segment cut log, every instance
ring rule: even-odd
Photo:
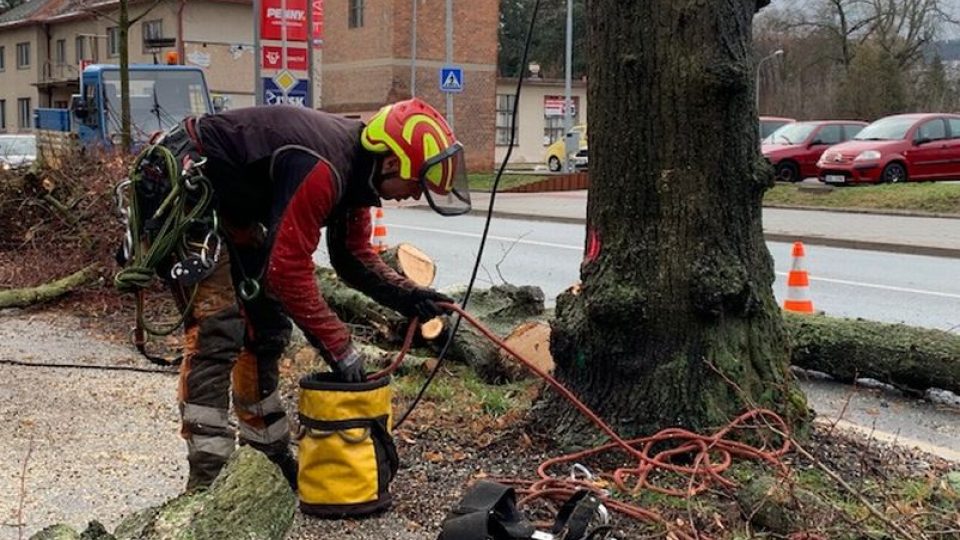
[[[544,315],[544,293],[539,287],[503,285],[484,290],[475,290],[471,296],[467,310],[496,334],[502,337],[510,334],[522,323]],[[510,373],[505,368],[507,364],[501,361],[501,349],[469,324],[462,322],[448,353],[450,359],[471,366],[483,380],[489,383],[499,383],[514,380],[516,373]]]
[[[97,278],[99,269],[99,264],[92,264],[66,277],[34,287],[0,291],[0,309],[7,308],[19,308],[53,300],[78,288]]]
[[[161,505],[130,516],[121,523],[114,534],[118,540],[168,540],[241,538],[255,540],[282,540],[293,522],[296,505],[296,498],[276,466],[261,453],[245,445],[236,451],[222,472],[208,490],[193,494],[184,494]]]
[[[111,536],[99,522],[93,521],[81,535],[68,526],[60,524],[49,527],[32,536],[30,540],[213,540],[240,538],[251,540],[283,540],[292,524],[296,507],[296,498],[277,467],[261,453],[244,445],[234,453],[221,473],[208,490],[179,496],[161,505],[138,512],[123,520]]]
[[[333,270],[326,268],[317,268],[316,275],[318,286],[325,300],[344,323],[359,325],[373,329],[373,335],[362,336],[376,343],[386,345],[401,343],[408,326],[408,319],[399,313],[379,304],[360,292],[350,287],[338,278]]]
[[[401,243],[379,254],[386,264],[421,287],[428,287],[433,284],[436,274],[436,266],[432,259],[423,252],[411,244]]]
[[[922,391],[932,387],[960,393],[960,336],[942,331],[916,328],[898,324],[889,324],[870,321],[834,318],[823,316],[805,316],[785,313],[785,320],[792,347],[791,363],[796,367],[824,372],[843,382],[852,382],[859,378],[872,378],[905,390]]]
[[[505,343],[540,370],[544,372],[552,374],[555,366],[550,350],[550,325],[540,321],[529,321],[521,324],[505,338]],[[500,368],[510,380],[518,380],[534,376],[521,362],[502,349],[499,355]]]

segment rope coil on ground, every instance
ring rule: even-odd
[[[538,466],[539,481],[505,479],[500,481],[517,487],[521,505],[542,499],[558,502],[565,501],[581,488],[591,491],[610,509],[628,517],[666,525],[676,537],[683,539],[708,538],[701,533],[689,533],[668,522],[655,511],[614,499],[602,484],[614,485],[619,493],[636,495],[644,489],[676,497],[691,497],[715,486],[733,487],[737,484],[721,475],[733,464],[734,457],[765,461],[786,475],[787,467],[779,459],[790,451],[789,426],[777,413],[766,409],[753,409],[738,417],[712,435],[701,435],[681,428],[668,428],[648,437],[625,440],[569,390],[552,376],[531,363],[468,313],[455,304],[441,304],[446,308],[458,314],[485,336],[520,362],[529,370],[545,381],[613,441],[599,447],[550,459]],[[560,465],[581,462],[614,451],[625,453],[637,462],[600,476],[601,482],[558,477],[550,471]],[[756,447],[727,438],[734,430],[747,429],[765,429],[783,442],[776,448]],[[368,377],[378,379],[394,372],[402,362],[411,344],[418,321],[414,318],[407,332],[403,346],[392,365]],[[684,490],[656,485],[650,476],[657,472],[667,472],[686,476],[690,481]],[[673,463],[674,458],[689,457],[690,465]],[[671,444],[669,448],[655,451],[655,447]]]

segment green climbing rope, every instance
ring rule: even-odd
[[[115,286],[122,292],[141,293],[155,281],[157,267],[172,254],[176,254],[182,261],[187,255],[187,234],[190,227],[201,220],[212,201],[212,187],[208,179],[198,171],[194,174],[180,174],[176,156],[168,149],[159,145],[152,145],[145,148],[136,158],[131,168],[128,225],[131,240],[130,257],[127,266],[115,276]],[[137,194],[137,184],[143,181],[143,174],[140,167],[143,161],[157,154],[163,159],[171,187],[170,191],[150,219],[155,220],[163,219],[163,223],[148,245],[143,236],[140,205]],[[198,287],[194,285],[185,307],[175,322],[165,326],[157,326],[149,323],[144,315],[143,294],[136,294],[137,324],[151,335],[163,336],[171,334],[182,325],[193,304]]]

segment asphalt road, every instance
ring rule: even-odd
[[[832,316],[855,317],[960,332],[960,312],[956,309],[960,298],[960,283],[956,278],[957,261],[953,259],[815,246],[807,246],[806,267],[811,276],[811,295],[816,308]],[[543,288],[550,305],[558,294],[579,279],[578,271],[584,239],[583,225],[502,218],[493,221],[478,280],[478,287],[504,282],[537,285]],[[411,242],[434,258],[438,266],[437,286],[441,288],[468,282],[483,226],[483,218],[471,215],[445,218],[428,211],[412,209],[391,209],[386,216],[388,243]],[[786,276],[792,263],[790,243],[769,242],[768,246],[775,261],[776,280],[774,291],[780,301],[786,293]],[[317,260],[325,260],[325,254],[322,249]]]

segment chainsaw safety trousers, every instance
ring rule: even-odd
[[[290,437],[289,427],[277,388],[279,379],[278,360],[289,338],[290,324],[279,310],[278,304],[264,294],[249,302],[237,303],[231,278],[229,260],[225,256],[216,270],[200,284],[185,327],[185,350],[180,372],[179,399],[182,423],[181,434],[186,439],[189,467],[188,490],[205,487],[214,480],[235,448],[238,434],[240,442],[261,450],[271,459],[281,465],[290,460],[288,445]],[[229,420],[231,394],[238,422],[236,429]]]

